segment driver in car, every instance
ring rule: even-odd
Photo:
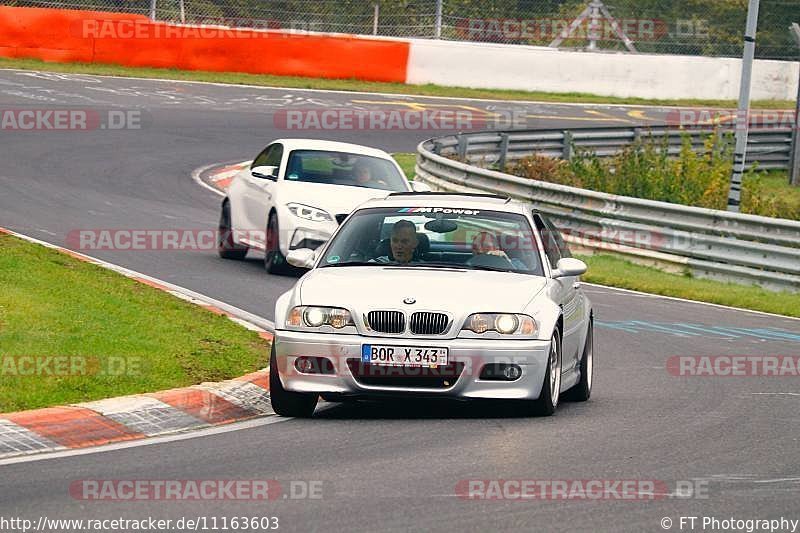
[[[402,264],[410,263],[414,258],[414,254],[419,243],[417,236],[416,227],[413,222],[404,219],[397,222],[393,225],[390,240],[390,246],[394,262]],[[384,263],[389,263],[393,262],[389,256],[380,256],[373,261]]]
[[[354,176],[357,186],[364,187],[375,188],[381,186],[385,186],[386,182],[381,179],[375,179],[372,175],[372,170],[369,164],[365,161],[359,161],[353,168]]]

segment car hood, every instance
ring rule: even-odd
[[[358,312],[379,309],[439,310],[459,314],[467,312],[522,312],[527,304],[546,284],[546,278],[523,274],[468,270],[414,267],[370,266],[354,266],[350,267],[325,267],[312,270],[302,279],[299,290],[301,305],[319,305],[342,306]],[[412,298],[417,301],[414,305],[404,304],[406,298]]]
[[[294,202],[326,210],[332,215],[341,214],[349,214],[359,205],[371,199],[384,198],[393,191],[360,187],[304,182],[295,182],[283,180],[280,186],[280,202],[284,204]]]

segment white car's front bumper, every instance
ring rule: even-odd
[[[501,399],[538,399],[543,384],[549,353],[549,341],[533,340],[451,339],[446,340],[385,337],[371,337],[360,335],[297,332],[282,330],[277,332],[274,339],[276,360],[282,385],[285,389],[297,392],[312,392],[359,396],[407,395],[416,396],[436,396],[467,399],[472,398]],[[363,344],[414,346],[443,346],[449,349],[450,365],[447,370],[427,370],[390,367],[359,366]],[[521,376],[513,381],[505,381],[482,379],[481,372],[487,363],[513,363],[521,368]],[[302,373],[295,368],[295,361],[300,356],[325,357],[333,363],[333,374]],[[433,377],[427,380],[416,379],[422,376]]]
[[[279,214],[280,238],[280,248],[283,255],[288,255],[289,251],[300,248],[309,248],[314,249],[329,240],[338,227],[337,221],[315,221],[304,219],[293,214],[286,209],[280,209]]]

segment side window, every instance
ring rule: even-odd
[[[281,144],[272,144],[266,148],[256,157],[250,167],[253,168],[259,166],[272,166],[279,167],[283,153],[283,148]]]
[[[254,160],[251,165],[251,169],[258,166],[262,166],[267,165],[266,160],[270,150],[273,147],[269,146],[263,150]]]
[[[560,258],[561,258],[558,246],[554,238],[554,232],[547,228],[542,218],[539,214],[534,214],[533,217],[535,221],[537,229],[541,237],[543,244],[545,253],[552,268],[555,269]]]
[[[273,144],[269,149],[267,155],[265,165],[271,166],[280,167],[281,161],[283,154],[283,146],[280,144]]]
[[[543,216],[542,217],[543,221],[546,227],[551,233],[553,236],[559,251],[561,258],[568,258],[573,257],[561,233],[549,219]]]

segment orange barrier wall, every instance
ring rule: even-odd
[[[91,62],[143,67],[153,67],[333,78],[351,78],[374,81],[405,82],[410,43],[402,41],[378,40],[344,36],[310,35],[295,35],[275,31],[229,30],[206,27],[190,27],[153,22],[140,15],[34,8],[0,7],[0,57],[33,58],[57,62]]]

